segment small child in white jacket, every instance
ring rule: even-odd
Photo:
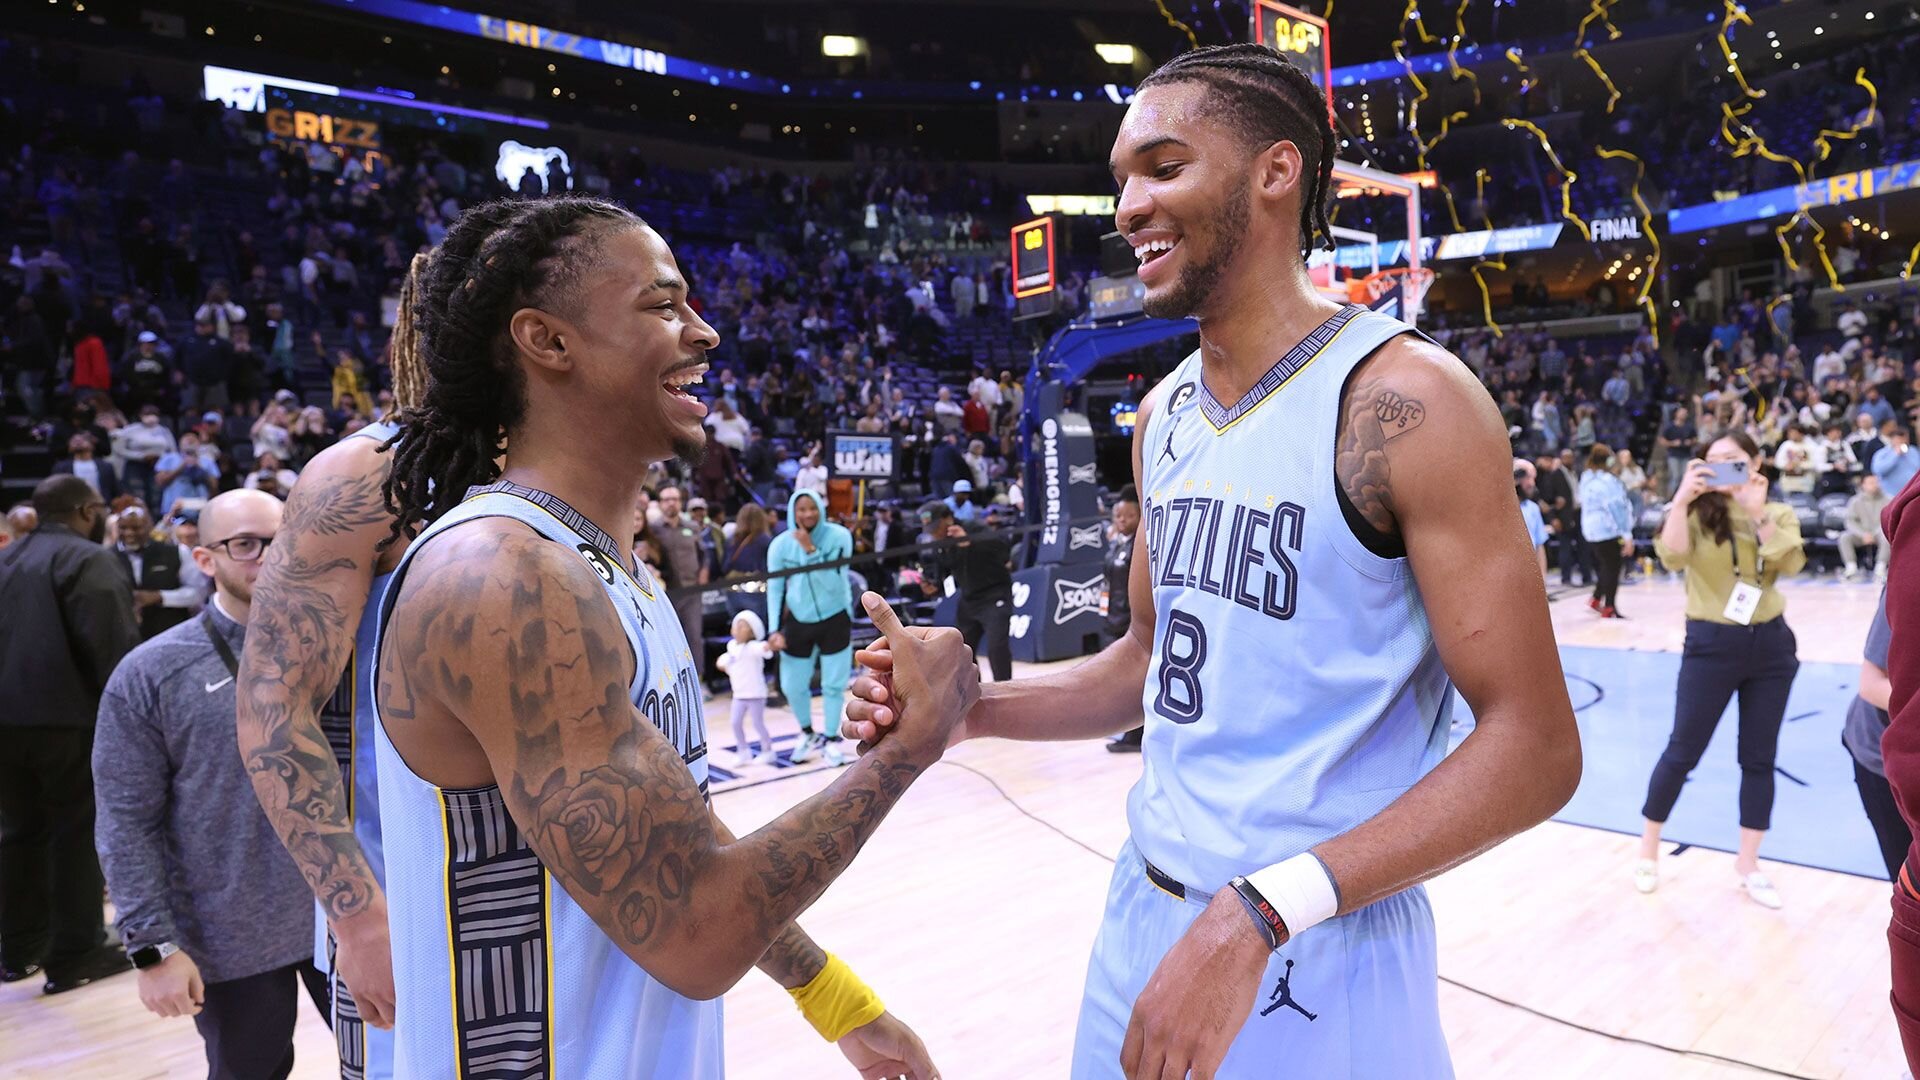
[[[731,628],[733,640],[729,642],[726,654],[718,659],[719,668],[729,673],[732,691],[731,725],[735,743],[735,764],[772,764],[776,758],[764,717],[768,691],[765,669],[766,660],[774,654],[765,640],[764,625],[758,615],[751,611],[742,611],[735,616]],[[750,717],[758,738],[757,749],[750,753],[744,722]]]

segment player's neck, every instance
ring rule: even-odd
[[[1282,356],[1340,308],[1315,290],[1302,262],[1288,271],[1270,274],[1248,273],[1227,276],[1234,282],[1217,290],[1209,312],[1199,318],[1204,382],[1217,401],[1231,406],[1255,385]]]
[[[631,551],[633,540],[633,509],[649,463],[622,463],[599,451],[582,453],[589,444],[567,438],[557,443],[521,428],[509,435],[507,453],[501,479],[548,493],[567,503],[621,545],[615,555]]]

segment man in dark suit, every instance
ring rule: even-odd
[[[118,475],[111,462],[96,457],[95,436],[83,431],[78,431],[71,435],[67,442],[69,457],[56,462],[51,471],[52,475],[72,475],[81,479],[109,504],[122,493]]]
[[[155,540],[152,520],[144,508],[135,505],[122,512],[114,522],[118,539],[115,551],[132,584],[142,642],[188,620],[204,601],[204,579],[185,545]]]
[[[17,982],[45,968],[47,993],[63,992],[129,968],[124,951],[106,943],[102,903],[103,880],[93,845],[94,803],[91,762],[95,718],[103,688],[117,663],[138,641],[131,587],[113,553],[103,546],[108,518],[106,500],[79,476],[63,475],[46,478],[33,492],[38,528],[0,551],[0,687],[0,835],[0,979]]]

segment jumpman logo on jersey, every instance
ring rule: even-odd
[[[1165,458],[1171,459],[1177,463],[1177,457],[1173,449],[1173,439],[1181,416],[1175,415],[1169,427],[1168,438],[1161,456]]]
[[[1290,987],[1290,975],[1295,963],[1292,959],[1286,959],[1285,964],[1285,971],[1280,975],[1276,986],[1268,999],[1273,1003],[1261,1011],[1262,1016],[1268,1015],[1283,1007],[1292,1008],[1311,1022],[1317,1019],[1317,1014],[1310,1013],[1293,999]]]

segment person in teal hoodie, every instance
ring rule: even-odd
[[[779,653],[778,681],[802,729],[802,742],[790,755],[793,763],[805,763],[825,749],[829,764],[843,764],[839,732],[852,658],[850,610],[853,598],[846,565],[835,565],[818,570],[771,578],[768,583],[769,644]],[[766,554],[769,573],[817,564],[830,564],[852,557],[852,537],[848,529],[824,519],[824,506],[817,493],[802,488],[791,496],[788,507],[788,529],[774,539]],[[810,686],[816,658],[820,664],[825,736],[813,730]]]

